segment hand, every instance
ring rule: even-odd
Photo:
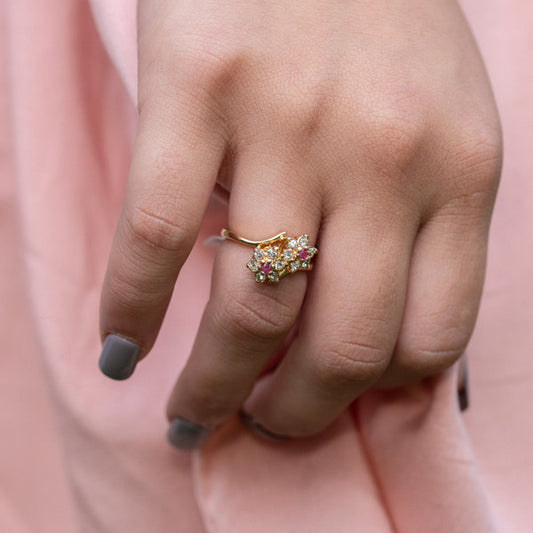
[[[211,293],[190,358],[173,391],[167,408],[174,442],[183,448],[198,445],[203,434],[243,406],[268,431],[294,437],[313,435],[331,423],[358,395],[372,386],[400,385],[438,373],[452,365],[464,351],[474,326],[483,284],[489,224],[501,168],[501,140],[498,116],[485,70],[472,36],[456,3],[450,0],[426,1],[341,2],[333,0],[272,0],[268,2],[139,0],[139,129],[130,175],[102,293],[101,330],[105,343],[100,367],[110,376],[124,379],[151,349],[170,300],[176,276],[192,248],[211,193],[217,181],[230,192],[229,227],[251,239],[263,239],[285,230],[291,235],[309,234],[319,249],[313,272],[289,275],[278,284],[257,284],[245,266],[253,250],[227,241],[217,251]],[[250,398],[257,377],[285,340],[286,352],[277,369],[261,380]],[[286,341],[298,318],[298,329],[291,343]]]

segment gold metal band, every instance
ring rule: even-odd
[[[264,240],[258,241],[254,241],[247,239],[232,231],[224,228],[221,232],[222,237],[242,244],[254,247],[260,246],[264,244],[268,244],[276,241],[281,239],[286,236],[287,232],[283,232],[273,237]]]

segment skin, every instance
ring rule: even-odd
[[[210,195],[217,182],[229,192],[229,227],[251,239],[263,239],[284,230],[295,237],[307,232],[319,250],[313,272],[290,275],[276,285],[258,285],[245,267],[253,249],[226,241],[218,250],[213,273],[211,295],[202,318],[196,342],[168,402],[168,420],[178,416],[212,429],[243,406],[267,430],[292,437],[310,436],[324,429],[361,393],[370,388],[395,386],[423,379],[451,367],[464,351],[475,324],[484,277],[488,230],[500,174],[502,149],[499,121],[487,75],[471,33],[456,2],[445,0],[340,1],[336,0],[198,1],[139,0],[139,128],[129,179],[102,292],[101,337],[113,331],[132,339],[141,346],[141,358],[147,355],[155,341],[178,274],[195,241]],[[282,345],[284,355],[276,369],[256,384],[257,377]]]

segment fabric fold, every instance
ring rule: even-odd
[[[457,367],[441,375],[402,389],[374,392],[362,396],[353,410],[367,456],[397,532],[404,533],[419,531],[458,533],[469,531],[492,533],[500,532],[488,502],[458,404],[457,393]]]
[[[318,533],[328,530],[341,533],[359,531],[410,533],[418,531],[441,533],[462,533],[469,531],[492,533],[499,531],[488,504],[458,406],[456,368],[442,375],[404,389],[366,393],[348,411],[323,434],[315,438],[291,442],[273,442],[250,434],[236,417],[219,430],[195,457],[194,470],[198,501],[210,533],[292,531],[292,521],[298,516],[298,530]]]
[[[102,377],[97,369],[99,292],[128,171],[136,125],[136,83],[135,0],[0,1],[2,30],[1,170],[1,228],[6,260],[0,261],[3,347],[1,399],[3,403],[0,476],[0,531],[28,533],[33,529],[70,531],[226,533],[296,532],[375,533],[527,533],[533,520],[528,496],[533,489],[533,448],[527,408],[532,395],[531,340],[533,246],[529,149],[531,138],[533,76],[523,73],[531,51],[530,25],[533,9],[528,3],[472,0],[463,3],[486,55],[503,118],[508,158],[494,220],[495,241],[490,251],[487,286],[470,352],[473,405],[466,414],[458,413],[455,370],[400,391],[378,391],[365,394],[322,435],[305,441],[272,443],[250,433],[234,416],[193,457],[172,450],[165,441],[164,407],[174,381],[187,358],[208,292],[212,251],[198,244],[183,270],[156,347],[128,382],[117,384]],[[212,206],[198,242],[219,230],[223,214]]]
[[[380,494],[374,482],[350,416],[346,413],[323,434],[315,438],[290,442],[271,442],[251,434],[236,416],[222,427],[195,456],[194,469],[198,499],[209,533],[287,532],[294,531],[347,533],[361,530],[376,533],[393,533],[387,515],[383,510]]]

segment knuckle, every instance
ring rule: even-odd
[[[492,208],[499,183],[502,164],[502,141],[497,129],[479,127],[474,130],[466,128],[452,153],[454,158],[452,165],[455,177],[450,180],[446,193],[442,197],[442,204],[445,209],[450,209],[455,213],[459,208],[462,212],[473,213],[480,213],[486,219],[487,210]]]
[[[222,88],[230,82],[234,80],[236,76],[243,68],[243,66],[246,61],[245,54],[237,49],[227,46],[214,47],[197,49],[192,58],[191,67],[195,69],[200,78],[206,86],[216,89]]]
[[[330,105],[330,97],[327,90],[322,87],[321,81],[318,77],[315,79],[296,82],[289,86],[279,83],[272,87],[267,87],[266,92],[269,96],[267,101],[263,102],[262,106],[270,116],[279,124],[283,124],[283,129],[290,138],[309,139],[318,132]]]
[[[139,85],[139,114],[142,107],[148,107],[154,99],[153,94],[164,97],[170,102],[176,99],[176,94],[185,97],[179,99],[180,108],[175,110],[182,116],[184,102],[191,107],[191,112],[212,115],[217,119],[222,111],[221,103],[225,96],[234,92],[250,60],[249,53],[237,39],[225,39],[215,32],[211,34],[205,31],[189,31],[180,36],[169,32],[170,37],[160,40],[157,51],[151,54],[152,60],[143,62],[143,76]]]
[[[294,305],[285,303],[273,298],[268,299],[259,294],[234,293],[223,298],[224,304],[215,311],[214,321],[218,329],[229,333],[235,339],[241,339],[245,342],[251,340],[261,342],[286,336],[297,316],[298,310]]]
[[[187,228],[184,214],[180,214],[181,210],[175,209],[171,216],[167,213],[162,213],[161,210],[145,204],[138,204],[127,210],[125,214],[125,223],[127,232],[137,250],[147,248],[159,251],[184,254],[194,243],[194,233]]]
[[[416,156],[423,141],[424,131],[422,120],[417,118],[416,113],[408,114],[402,109],[389,105],[380,109],[380,113],[373,116],[367,130],[371,148],[370,152],[380,165],[384,168],[388,168],[394,171],[404,171]]]
[[[473,188],[492,189],[496,188],[499,180],[503,156],[503,145],[499,129],[480,126],[480,127],[467,129],[458,144],[456,159],[463,181],[468,188]]]
[[[338,340],[321,350],[322,356],[315,363],[315,370],[320,381],[327,386],[337,386],[342,383],[351,386],[376,381],[384,372],[388,364],[388,355],[385,349],[371,344],[353,341],[342,341]]]
[[[233,85],[236,80],[247,67],[250,59],[250,54],[238,39],[221,39],[216,34],[210,35],[203,34],[201,35],[191,35],[187,43],[180,43],[178,49],[172,54],[174,64],[179,65],[180,79],[187,84],[193,83],[195,87],[200,87],[210,94],[222,91],[230,85]]]
[[[441,372],[452,366],[461,356],[465,350],[466,342],[465,345],[452,345],[446,344],[429,346],[414,346],[410,349],[402,354],[400,358],[400,365],[405,372],[412,376],[421,378],[433,375]]]

